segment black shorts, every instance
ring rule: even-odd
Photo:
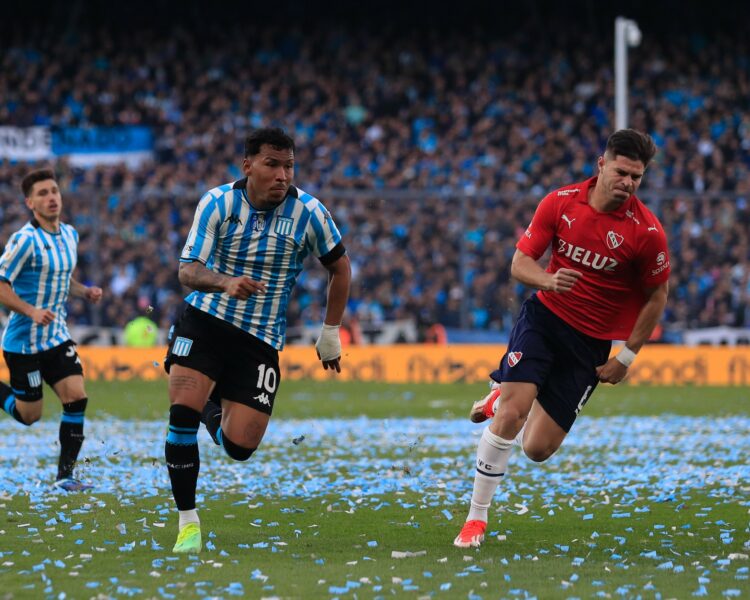
[[[216,383],[212,398],[222,398],[240,403],[270,415],[280,382],[278,351],[266,343],[228,323],[187,304],[170,331],[165,368],[168,373],[172,363],[200,371]]]
[[[10,373],[10,384],[17,399],[24,401],[36,401],[42,399],[43,394],[42,381],[52,386],[66,377],[74,375],[83,375],[82,365],[76,351],[76,344],[70,340],[58,346],[35,354],[23,354],[4,351],[4,357]]]
[[[611,348],[611,341],[598,339],[585,335],[565,322],[551,311],[534,295],[524,302],[518,319],[511,333],[506,353],[502,358],[499,368],[491,374],[491,378],[500,382],[524,382],[535,383],[538,388],[538,402],[560,427],[569,432],[577,416],[590,397],[599,382],[595,368],[607,362]]]

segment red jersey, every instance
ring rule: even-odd
[[[552,244],[552,250],[547,272],[554,273],[561,268],[575,269],[583,274],[570,291],[562,293],[539,290],[537,295],[541,302],[564,321],[589,336],[600,339],[627,339],[646,300],[644,288],[655,287],[669,280],[670,266],[666,237],[661,224],[646,206],[633,194],[616,212],[599,213],[588,204],[588,192],[598,178],[593,177],[583,182],[564,187],[550,193],[541,201],[529,226],[515,247],[537,261]]]

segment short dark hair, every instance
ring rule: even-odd
[[[256,155],[260,152],[262,145],[267,144],[278,150],[284,150],[289,149],[295,152],[295,144],[293,139],[280,128],[261,128],[254,131],[248,135],[245,141],[245,157]]]
[[[25,197],[28,198],[35,183],[51,179],[56,181],[55,172],[50,168],[42,168],[30,172],[24,177],[21,183],[21,188]]]
[[[626,157],[632,160],[638,160],[642,162],[646,168],[656,152],[656,146],[651,136],[633,129],[621,129],[611,134],[607,142],[605,153],[609,153],[612,158],[619,155]]]

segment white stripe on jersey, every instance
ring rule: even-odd
[[[319,200],[297,188],[287,196],[282,204],[270,211],[256,211],[250,204],[241,181],[234,184],[226,184],[210,190],[202,198],[196,210],[193,224],[180,259],[183,262],[200,261],[213,271],[235,277],[245,275],[266,284],[266,293],[251,296],[247,301],[238,300],[217,292],[193,292],[185,299],[192,306],[230,323],[278,349],[283,348],[286,326],[286,312],[289,296],[303,265],[304,258],[311,253],[319,257],[326,255],[341,242],[341,236],[331,216]]]
[[[70,278],[76,266],[78,235],[72,226],[61,223],[59,233],[54,234],[28,223],[12,235],[0,259],[0,279],[10,283],[18,296],[35,307],[48,309],[56,314],[53,322],[45,326],[35,324],[31,319],[13,311],[2,337],[3,350],[17,353],[34,354],[57,346],[71,339],[66,322],[67,313],[65,306],[69,291]]]

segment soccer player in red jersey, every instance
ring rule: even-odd
[[[507,466],[512,445],[517,438],[529,459],[540,463],[557,451],[598,382],[619,383],[661,318],[667,299],[670,268],[666,238],[661,223],[635,195],[656,149],[651,136],[625,128],[612,134],[598,163],[598,174],[586,181],[553,191],[541,201],[531,222],[516,246],[511,269],[512,277],[539,290],[524,303],[499,368],[490,375],[494,382],[502,382],[499,404],[491,392],[486,403],[496,402],[497,408],[478,445],[474,486],[468,518],[453,544],[460,547],[478,546],[483,539],[490,501]],[[471,418],[478,423],[493,414],[492,406],[474,406]],[[616,356],[609,358],[612,340],[625,340],[625,345]],[[551,257],[546,270],[538,262],[551,245]]]

